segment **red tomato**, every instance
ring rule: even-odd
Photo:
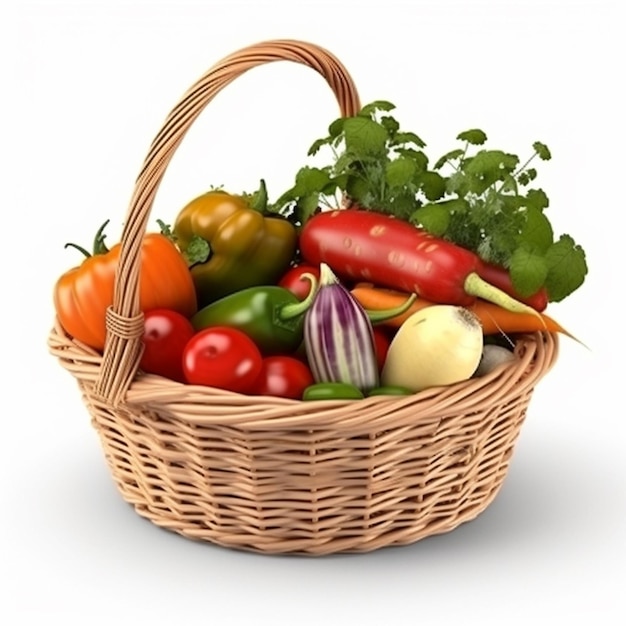
[[[315,382],[309,367],[297,358],[288,356],[273,356],[264,358],[260,374],[249,392],[255,395],[266,395],[297,399],[301,399],[304,389]]]
[[[313,274],[319,281],[320,272],[319,268],[312,265],[302,264],[293,267],[285,273],[278,283],[278,285],[292,292],[299,300],[303,301],[310,292],[311,284],[307,278],[301,278],[304,273]]]
[[[155,309],[146,312],[144,316],[144,327],[143,342],[145,347],[140,363],[140,368],[149,373],[160,375],[175,381],[185,382],[182,366],[182,356],[185,346],[194,334],[194,329],[189,319],[176,311],[164,309]]]
[[[217,326],[204,329],[196,333],[188,342],[183,353],[183,369],[187,383],[210,386],[240,393],[246,393],[258,377],[262,367],[262,357],[259,349],[249,336],[235,328]]]
[[[379,372],[381,372],[386,359],[387,353],[391,342],[391,338],[386,330],[379,326],[373,326],[375,346],[375,350]]]

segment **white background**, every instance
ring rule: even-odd
[[[10,625],[61,620],[66,624],[183,624],[188,620],[216,624],[566,624],[574,620],[603,625],[626,624],[624,592],[626,549],[626,477],[624,385],[624,232],[619,223],[624,211],[624,24],[618,0],[441,1],[319,2],[50,2],[4,2],[2,10],[3,119],[1,196],[3,221],[1,316],[4,345],[0,520],[1,552],[0,621]],[[551,198],[550,217],[558,233],[569,232],[586,248],[590,273],[584,286],[564,302],[550,306],[550,313],[588,344],[590,351],[564,339],[559,363],[536,390],[507,480],[498,498],[480,518],[446,535],[366,555],[315,559],[258,556],[195,543],[158,529],[137,516],[115,491],[73,380],[48,354],[45,343],[53,317],[51,294],[55,277],[79,259],[62,245],[69,240],[88,243],[98,224],[111,217],[108,242],[118,238],[134,180],[152,138],[185,89],[223,56],[253,42],[278,37],[306,39],[327,47],[347,65],[365,102],[383,97],[395,103],[402,126],[423,136],[433,153],[450,149],[459,131],[478,126],[489,134],[489,145],[525,155],[536,139],[549,144],[554,159],[539,165],[539,181]],[[283,62],[252,71],[231,85],[209,105],[179,149],[163,181],[151,216],[172,219],[182,204],[213,184],[251,190],[262,175],[275,194],[286,187],[309,147],[338,113],[331,92],[312,70]]]

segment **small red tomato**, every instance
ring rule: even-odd
[[[149,373],[160,375],[175,381],[185,382],[182,366],[182,356],[184,348],[194,333],[194,329],[189,319],[176,311],[164,309],[155,309],[146,312],[144,316],[144,332],[143,336],[144,350],[140,363],[140,368]]]
[[[279,281],[278,285],[290,291],[301,301],[305,299],[309,293],[311,288],[311,284],[308,279],[302,278],[302,274],[309,273],[319,280],[320,272],[319,268],[312,265],[302,264],[293,267],[287,271]]]
[[[222,327],[217,326],[204,329],[196,333],[188,342],[183,353],[183,369],[187,383],[209,386],[245,394],[257,378],[261,370],[262,357],[259,349],[250,337],[236,328]]]
[[[255,395],[265,395],[296,399],[301,399],[304,389],[315,382],[311,371],[307,365],[297,358],[288,356],[271,356],[264,359],[260,373],[249,393]]]
[[[374,334],[375,350],[379,372],[381,372],[386,359],[387,353],[391,342],[391,338],[386,330],[379,326],[374,326],[373,329]]]

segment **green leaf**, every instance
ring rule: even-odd
[[[414,193],[410,193],[407,191],[395,195],[387,201],[386,206],[376,208],[404,220],[409,221],[411,216],[420,205],[420,204],[416,199]]]
[[[525,205],[530,208],[531,207],[541,210],[547,208],[549,205],[549,201],[548,197],[545,192],[541,189],[530,189],[527,193],[525,197]]]
[[[396,151],[398,155],[409,158],[415,165],[416,171],[420,172],[426,170],[428,166],[428,157],[424,152],[416,150],[412,148],[397,148]]]
[[[294,189],[295,196],[303,196],[315,192],[320,192],[330,181],[329,172],[325,169],[305,166],[299,170],[297,174]]]
[[[422,188],[427,199],[431,201],[437,200],[443,197],[446,191],[446,179],[441,176],[437,173],[428,171],[423,173],[420,178]]]
[[[349,197],[353,199],[358,204],[366,208],[370,208],[370,200],[367,195],[370,195],[370,187],[367,181],[359,177],[351,176],[347,181],[345,190]]]
[[[453,161],[463,156],[465,150],[459,149],[455,149],[445,154],[437,160],[434,166],[434,169],[437,170],[444,166],[448,162]]]
[[[512,173],[518,165],[519,159],[516,155],[508,154],[499,150],[480,150],[474,157],[466,160],[463,168],[468,174],[477,175],[481,175],[487,177],[491,177],[495,180],[501,179],[506,173]]]
[[[537,176],[537,172],[535,168],[530,168],[523,171],[518,174],[517,179],[518,183],[523,186],[527,185],[534,180]]]
[[[423,148],[427,145],[425,143],[419,136],[412,132],[397,132],[394,138],[394,145],[401,146],[399,145],[413,144],[419,148]]]
[[[518,191],[518,186],[517,182],[513,176],[509,174],[505,174],[503,177],[503,183],[501,187],[500,192],[504,193],[507,192],[511,192],[516,195]]]
[[[548,146],[542,143],[537,141],[537,142],[533,143],[533,147],[538,156],[543,160],[551,160],[551,154]]]
[[[400,127],[399,123],[393,117],[389,116],[383,116],[380,120],[380,124],[385,128],[387,132],[389,137],[395,138],[398,131]]]
[[[338,137],[343,131],[346,118],[340,117],[332,122],[329,126],[328,131],[329,131],[330,139],[334,139]]]
[[[406,157],[399,157],[392,161],[388,162],[385,168],[385,178],[388,184],[393,187],[401,187],[410,183],[416,171],[415,163]]]
[[[481,145],[485,143],[487,139],[487,135],[482,130],[478,129],[469,129],[471,130],[464,131],[458,134],[456,138],[462,141],[466,141],[470,144],[475,145]]]
[[[358,158],[350,152],[345,151],[339,155],[335,162],[333,166],[333,171],[335,175],[338,175],[350,171],[354,164],[358,162]]]
[[[326,145],[330,144],[331,140],[330,138],[322,138],[324,139],[319,139],[314,142],[309,149],[307,153],[308,156],[312,156],[316,155],[321,148]]]
[[[298,217],[301,223],[305,223],[319,208],[319,193],[313,193],[302,196],[297,203],[297,211]]]
[[[322,168],[317,168],[306,166],[297,171],[294,186],[282,194],[272,205],[268,207],[268,212],[278,213],[282,213],[288,205],[294,202],[298,202],[304,196],[312,194],[317,194],[317,196],[333,182],[328,171],[328,167]]]
[[[544,285],[548,272],[548,268],[544,256],[532,248],[525,246],[518,247],[511,257],[509,267],[511,278],[516,291],[523,297],[527,297],[535,293]]]
[[[359,112],[359,116],[370,116],[378,111],[391,111],[397,107],[389,101],[381,100],[377,100],[363,106]]]
[[[443,203],[431,203],[417,209],[411,217],[411,221],[415,224],[421,226],[430,233],[438,237],[442,236],[448,228],[450,221],[450,208]]]
[[[550,222],[540,209],[533,207],[528,207],[525,212],[526,216],[526,220],[521,232],[520,238],[523,243],[536,249],[543,254],[549,249],[553,242],[554,233]]]
[[[451,194],[454,193],[461,197],[465,197],[469,191],[469,181],[464,172],[460,171],[454,173],[446,180],[446,191]]]
[[[386,129],[377,123],[367,118],[359,117],[345,118],[344,129],[345,143],[348,150],[358,155],[366,155],[385,154],[386,150],[386,143],[388,136]]]
[[[550,301],[559,302],[576,290],[583,283],[588,271],[585,254],[582,248],[576,244],[571,236],[564,234],[548,249],[545,255],[548,270],[546,285]]]

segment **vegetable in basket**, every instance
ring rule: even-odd
[[[230,194],[220,190],[212,190],[194,199],[181,210],[176,218],[172,231],[175,241],[187,259],[197,292],[199,308],[226,296],[249,287],[276,283],[287,269],[295,254],[297,237],[295,227],[281,216],[265,214],[264,187],[262,183],[263,193],[254,195],[250,198]]]
[[[213,387],[239,393],[249,393],[262,370],[262,356],[257,346],[246,334],[235,328],[217,326],[205,329],[195,334],[187,344],[183,352],[183,369],[186,381],[190,384]]]
[[[488,283],[510,295],[521,302],[530,306],[537,311],[542,313],[547,308],[548,302],[548,293],[546,288],[542,287],[534,293],[528,296],[522,296],[517,293],[510,273],[504,267],[491,263],[485,262],[481,262],[478,267],[477,272],[480,277]]]
[[[304,335],[307,358],[316,382],[321,383],[331,382],[351,384],[363,391],[379,386],[379,370],[372,324],[366,312],[348,290],[340,283],[327,264],[322,263],[320,273],[320,286],[313,302],[305,317]]]
[[[310,263],[326,263],[341,277],[370,280],[377,284],[417,294],[432,302],[465,306],[471,304],[478,297],[491,301],[510,311],[538,314],[533,308],[518,301],[481,279],[478,273],[481,262],[477,255],[454,244],[435,237],[402,220],[377,212],[351,209],[320,212],[313,216],[303,225],[300,237],[301,254]]]
[[[63,274],[55,284],[53,296],[56,313],[64,330],[75,339],[96,350],[104,349],[106,332],[105,319],[107,308],[113,304],[115,273],[118,265],[121,243],[116,244],[109,250],[104,242],[107,220],[95,235],[92,253],[72,242],[65,245],[78,249],[86,258],[82,263]],[[191,275],[183,258],[173,243],[161,233],[147,233],[142,244],[140,274],[140,306],[143,311],[162,308],[174,310],[186,317],[191,317],[197,310],[196,295]]]
[[[358,208],[362,212],[375,211],[415,226],[444,241],[474,253],[483,262],[470,270],[487,282],[539,311],[544,311],[547,303],[561,301],[582,285],[588,271],[584,250],[567,234],[556,236],[545,210],[549,205],[548,195],[533,185],[538,173],[532,162],[536,157],[545,162],[552,157],[548,147],[540,142],[534,142],[532,155],[524,161],[508,151],[484,148],[487,135],[480,129],[470,129],[456,135],[461,145],[438,158],[432,166],[425,142],[414,132],[405,132],[390,113],[395,107],[391,102],[380,100],[366,105],[355,114],[334,120],[329,126],[327,136],[314,141],[308,155],[316,155],[324,147],[332,157],[326,166],[304,166],[296,173],[295,182],[275,203],[275,209],[305,228],[321,207],[337,208],[340,195],[342,204]],[[363,269],[362,265],[347,253],[344,264]],[[461,265],[470,263],[467,256],[454,256]],[[462,297],[445,303],[464,304]],[[422,292],[423,297],[439,301],[433,295]],[[406,251],[398,250],[396,261]],[[340,266],[332,269],[342,271],[347,268]],[[440,251],[453,249],[443,245]],[[353,233],[343,232],[348,239]]]
[[[451,305],[435,305],[412,314],[400,327],[391,343],[381,377],[383,385],[401,386],[417,392],[431,387],[454,384],[469,379],[478,367],[483,351],[483,335],[479,319],[467,308]]]
[[[304,264],[299,263],[290,268],[281,278],[278,282],[278,285],[292,291],[300,300],[304,300],[311,291],[311,284],[302,276],[306,274],[313,274],[319,281],[319,266]]]
[[[188,318],[175,311],[164,309],[155,309],[145,312],[144,316],[143,351],[139,365],[140,369],[148,373],[156,374],[181,383],[186,382],[182,364],[182,357],[185,347],[195,333],[193,326]]]
[[[359,400],[365,397],[363,392],[356,386],[350,383],[338,382],[322,382],[312,384],[305,389],[302,396],[302,400],[306,401],[329,400]]]
[[[261,395],[297,399],[301,399],[304,390],[315,382],[309,367],[300,359],[287,355],[278,355],[264,358],[260,374],[249,391],[249,395]]]
[[[576,340],[577,339],[551,317],[544,313],[540,315],[510,312],[495,304],[478,299],[468,307],[479,319],[485,336],[500,333],[526,333],[546,330],[549,332],[560,333]],[[398,305],[406,300],[408,294],[402,291],[376,286],[371,283],[357,283],[351,291],[355,298],[365,307],[370,310],[385,309]],[[419,310],[433,306],[437,304],[422,298],[417,298],[411,305],[407,311],[401,315],[386,319],[381,325],[396,330],[412,314]]]
[[[317,281],[313,275],[307,274],[306,278],[311,284],[310,294],[302,302],[289,290],[276,285],[269,285],[250,287],[228,295],[202,308],[190,319],[196,331],[215,326],[226,326],[239,329],[251,338],[259,348],[264,356],[292,353],[296,351],[302,342],[303,336],[304,315],[314,300],[317,289]]]

